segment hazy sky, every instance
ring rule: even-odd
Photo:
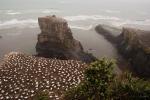
[[[59,9],[63,8],[70,9],[70,8],[77,9],[81,9],[81,7],[87,9],[104,9],[121,10],[126,10],[126,11],[130,10],[135,11],[133,10],[147,11],[145,12],[150,13],[150,0],[0,0],[0,10],[5,9],[29,9],[36,8],[34,9],[41,8],[59,8]]]

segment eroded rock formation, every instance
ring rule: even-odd
[[[97,25],[95,28],[96,31],[100,34],[104,36],[104,38],[105,38],[109,41],[114,44],[117,44],[118,40],[118,36],[119,36],[121,32],[122,31],[118,29],[107,25]]]
[[[122,32],[119,33],[119,31],[117,32],[113,30],[108,27],[107,28],[101,25],[99,25],[95,28],[96,30],[96,31],[102,35],[109,41],[114,44],[118,49],[118,50],[123,56],[125,58],[131,63],[132,67],[132,69],[136,72],[141,76],[148,77],[150,77],[150,31],[139,30],[137,29],[127,28],[123,28]]]
[[[39,25],[41,30],[41,32],[38,36],[38,42],[36,46],[36,49],[39,56],[50,57],[50,58],[67,59],[72,59],[81,60],[86,62],[90,62],[91,61],[95,58],[85,53],[84,54],[83,48],[80,42],[74,39],[72,35],[71,29],[69,28],[66,20],[55,16],[54,14],[53,16],[49,16],[43,17],[38,18]]]
[[[36,99],[35,99],[38,92],[42,92],[47,91],[49,96],[49,100],[60,100],[61,97],[63,93],[72,87],[77,86],[83,79],[84,81],[84,72],[87,67],[87,65],[86,64],[81,62],[82,61],[68,60],[61,60],[51,59],[39,57],[30,56],[22,53],[14,52],[10,52],[12,53],[6,54],[4,59],[1,65],[0,66],[0,100],[38,100]]]
[[[146,77],[150,77],[150,31],[146,31],[134,29],[128,28],[123,28],[122,34],[119,37],[121,41],[120,41],[118,46],[119,50],[124,56],[125,57],[130,61],[134,68],[136,72],[141,75]]]

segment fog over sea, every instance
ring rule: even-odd
[[[95,56],[100,57],[104,56],[112,58],[117,58],[118,56],[116,49],[106,40],[100,35],[95,32],[94,27],[98,24],[104,24],[112,26],[121,29],[123,26],[140,28],[146,30],[150,30],[150,0],[0,0],[0,36],[3,36],[0,40],[0,57],[7,53],[11,51],[17,51],[24,52],[28,54],[35,54],[35,47],[37,40],[37,36],[40,32],[38,25],[38,17],[43,16],[52,15],[54,14],[61,17],[65,18],[68,22],[69,25],[72,29],[74,37],[78,40],[83,44],[85,50],[94,54]]]

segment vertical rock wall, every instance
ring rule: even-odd
[[[139,30],[127,28],[124,28],[121,35],[118,37],[121,38],[121,41],[120,41],[118,46],[119,50],[130,62],[132,64],[135,71],[142,76],[146,77],[150,77],[150,32],[146,31]]]
[[[84,60],[89,60],[91,59],[90,56],[85,54],[83,50],[83,48],[80,42],[74,39],[72,35],[71,29],[69,28],[66,20],[62,18],[56,17],[54,14],[53,16],[39,17],[38,20],[41,31],[41,32],[38,36],[38,42],[36,46],[36,49],[39,56],[43,56],[52,58],[65,59],[72,59],[86,61]]]

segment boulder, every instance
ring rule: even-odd
[[[65,19],[58,17],[57,18],[54,14],[53,16],[39,17],[38,20],[41,31],[41,32],[38,36],[38,41],[36,47],[36,49],[38,56],[48,57],[49,58],[66,59],[70,59],[81,60],[87,62],[91,61],[96,58],[94,58],[94,57],[85,53],[81,44],[81,43],[73,38],[71,30],[68,26],[67,21]]]

